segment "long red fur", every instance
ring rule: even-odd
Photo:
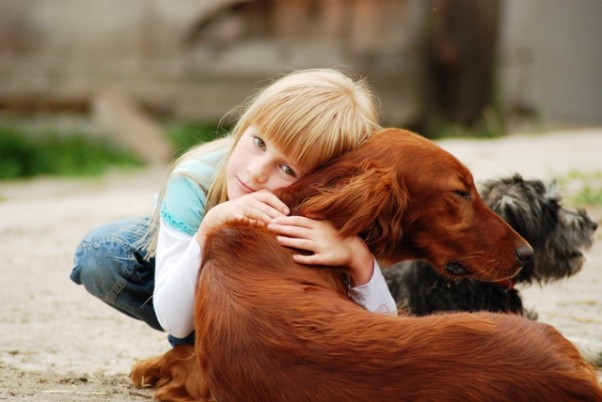
[[[197,386],[185,387],[192,399],[206,399],[213,395],[218,401],[410,401],[423,400],[454,401],[547,400],[602,401],[602,393],[594,369],[583,360],[576,348],[552,327],[513,315],[482,313],[462,313],[423,317],[387,316],[368,312],[349,299],[341,268],[299,266],[264,227],[236,221],[218,229],[206,241],[195,303],[196,354],[200,365],[193,368]],[[513,275],[520,268],[515,253],[529,248],[525,241],[484,205],[477,193],[470,172],[457,159],[428,140],[404,130],[387,129],[375,134],[366,144],[313,175],[309,175],[278,194],[296,213],[328,217],[345,234],[360,234],[380,260],[393,261],[405,258],[425,258],[441,271],[459,262],[467,275],[486,280],[497,280]],[[139,379],[149,365],[133,370]],[[167,363],[169,351],[157,365]],[[182,372],[176,365],[169,369]]]

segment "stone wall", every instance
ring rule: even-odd
[[[545,124],[558,125],[602,125],[602,47],[600,43],[602,36],[602,1],[596,0],[567,1],[563,0],[504,0],[500,46],[500,85],[503,104],[510,115],[524,115],[534,117]]]
[[[0,107],[11,104],[26,108],[38,105],[84,107],[94,94],[108,87],[122,87],[156,110],[184,118],[217,119],[244,99],[262,81],[293,68],[320,67],[337,67],[368,77],[383,101],[383,113],[388,120],[401,123],[419,120],[424,108],[424,49],[426,4],[418,0],[392,0],[316,1],[298,0],[276,1],[119,0],[28,0],[16,1],[0,1]]]

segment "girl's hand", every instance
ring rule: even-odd
[[[311,255],[294,254],[293,258],[297,263],[310,265],[342,266],[348,269],[351,276],[353,286],[358,286],[369,282],[372,277],[374,266],[373,257],[363,240],[356,236],[342,237],[329,220],[316,220],[300,216],[282,216],[274,219],[268,224],[268,228],[277,234],[277,239],[281,245],[311,252]]]
[[[260,190],[219,204],[209,210],[204,217],[196,234],[196,239],[202,248],[206,237],[209,232],[227,222],[237,220],[244,220],[257,222],[261,222],[267,224],[273,219],[279,217],[284,217],[290,212],[288,207],[281,200],[268,190]]]

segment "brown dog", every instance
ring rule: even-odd
[[[196,302],[196,349],[204,379],[195,387],[181,385],[193,398],[202,399],[214,395],[219,401],[339,401],[362,400],[394,401],[437,400],[528,400],[535,395],[543,400],[602,400],[602,393],[592,368],[585,363],[575,348],[553,328],[514,316],[490,314],[455,314],[426,317],[393,317],[370,313],[349,300],[341,269],[303,267],[292,262],[290,251],[282,248],[265,228],[233,222],[216,231],[206,242]],[[532,251],[525,241],[483,204],[476,191],[470,173],[458,160],[428,140],[406,131],[390,129],[375,134],[364,146],[344,156],[317,173],[307,176],[278,194],[297,213],[328,217],[344,234],[361,234],[377,257],[390,261],[408,258],[425,258],[441,271],[457,277],[472,276],[484,280],[499,280],[514,275]],[[150,366],[134,371],[134,382]],[[169,353],[154,363],[160,365],[167,362]]]

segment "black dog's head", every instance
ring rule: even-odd
[[[573,275],[580,270],[584,262],[583,252],[592,245],[597,225],[587,214],[585,210],[571,211],[562,207],[561,200],[554,182],[547,186],[541,180],[525,180],[517,174],[511,177],[488,181],[482,184],[479,191],[486,204],[527,240],[534,247],[535,255],[524,267],[516,278],[516,282],[545,282]]]

